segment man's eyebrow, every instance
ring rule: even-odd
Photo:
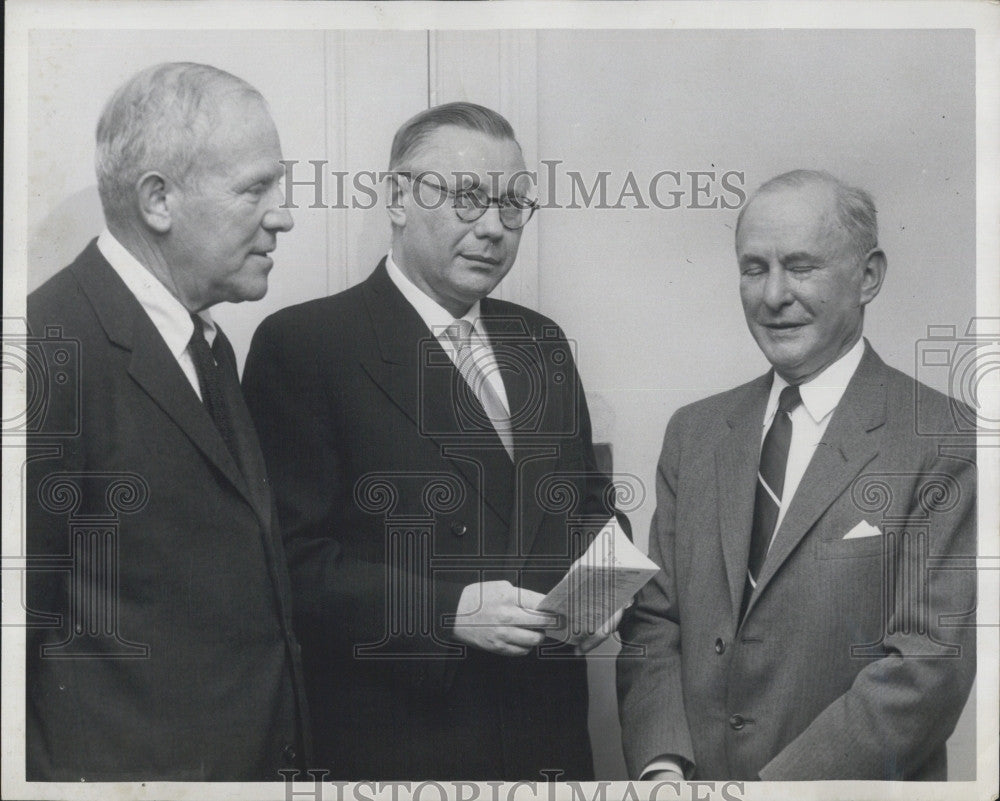
[[[243,181],[249,183],[255,183],[264,180],[276,180],[284,177],[285,173],[284,167],[279,163],[264,163],[266,164],[250,165],[243,174]]]
[[[810,261],[814,262],[819,260],[815,254],[804,251],[795,251],[791,253],[783,255],[780,260],[784,264],[797,261]]]
[[[512,189],[510,190],[503,190],[493,197],[498,200],[521,200],[526,199],[530,196],[527,192],[522,193]]]

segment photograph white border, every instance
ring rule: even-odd
[[[33,29],[169,28],[174,29],[323,29],[684,28],[757,29],[769,28],[970,29],[976,30],[977,208],[977,315],[1000,318],[1000,92],[1000,6],[986,2],[658,2],[537,2],[451,3],[231,2],[136,2],[132,0],[95,0],[91,2],[28,2],[17,0],[6,3],[4,177],[4,318],[23,318],[26,286],[28,170],[28,33]],[[747,783],[740,797],[753,799],[984,799],[995,796],[998,779],[998,587],[1000,576],[1000,516],[996,489],[1000,484],[1000,447],[981,436],[979,521],[980,575],[978,618],[977,741],[977,781],[966,783],[827,782]],[[24,783],[23,629],[16,627],[20,599],[4,592],[3,603],[3,629],[3,683],[2,792],[4,798],[144,799],[177,798],[287,799],[281,784],[177,783],[109,784]],[[3,459],[3,525],[5,554],[12,536],[17,543],[21,493],[18,458]],[[324,798],[407,798],[400,788],[362,788],[359,796],[349,787],[329,785]],[[4,370],[4,420],[24,407],[24,383]],[[991,419],[1000,419],[1000,370],[983,375],[982,397],[993,411]],[[480,798],[529,798],[528,788],[499,788],[481,784]],[[540,788],[539,798],[571,799],[579,796],[570,787]],[[633,797],[625,781],[606,785],[606,799]],[[680,797],[662,789],[659,798],[722,797],[687,787]],[[313,797],[309,781],[294,786],[298,801]],[[588,800],[600,791],[600,782],[580,785]],[[640,799],[650,789],[635,784]],[[436,790],[430,788],[422,797],[437,798]]]

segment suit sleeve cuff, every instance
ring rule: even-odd
[[[671,770],[687,778],[688,774],[684,764],[686,761],[676,756],[665,754],[654,759],[648,763],[641,773],[639,779],[640,781],[647,780],[650,774],[658,771],[667,770]]]

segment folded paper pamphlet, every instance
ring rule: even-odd
[[[567,573],[539,604],[538,610],[558,614],[559,638],[574,641],[585,638],[598,631],[621,608],[629,603],[637,591],[657,573],[659,568],[629,540],[613,516],[596,536],[587,551],[574,562]]]

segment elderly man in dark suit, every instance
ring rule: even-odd
[[[340,294],[289,308],[265,320],[254,336],[243,382],[274,483],[290,566],[320,768],[344,778],[543,779],[542,770],[581,780],[593,772],[587,725],[586,649],[602,639],[600,631],[578,643],[544,638],[552,617],[537,612],[538,603],[613,512],[610,480],[596,470],[587,408],[568,343],[554,322],[524,307],[487,297],[514,264],[522,229],[535,211],[523,158],[509,123],[491,110],[466,102],[430,108],[401,126],[390,154],[392,249],[366,281]]]
[[[664,570],[643,590],[622,627],[622,639],[642,650],[626,649],[618,662],[620,713],[629,774],[648,779],[679,778],[791,780],[817,779],[940,780],[946,778],[945,744],[968,696],[975,671],[975,630],[967,617],[974,608],[975,573],[958,569],[928,569],[929,558],[947,561],[976,554],[974,437],[959,423],[969,418],[956,403],[883,363],[862,336],[864,309],[879,293],[887,265],[877,243],[875,209],[869,195],[820,172],[797,171],[777,177],[760,188],[739,216],[736,239],[742,301],[750,330],[774,370],[749,384],[681,409],[669,422],[657,473],[657,507],[650,535],[650,555]]]
[[[239,387],[233,350],[208,311],[213,304],[262,298],[278,233],[292,228],[290,213],[280,208],[281,150],[264,98],[245,81],[207,65],[173,63],[147,68],[123,85],[108,102],[97,128],[97,172],[107,228],[78,258],[28,297],[28,327],[51,364],[50,378],[75,377],[66,387],[38,388],[46,399],[45,414],[28,440],[27,545],[31,560],[27,665],[27,776],[29,780],[89,781],[158,780],[281,780],[279,770],[304,765],[308,743],[299,647],[292,633],[288,576],[259,444]]]

